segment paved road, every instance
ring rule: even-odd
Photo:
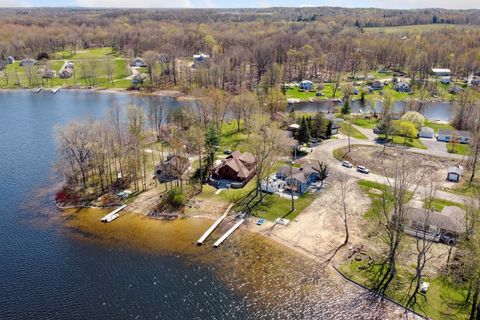
[[[337,160],[333,155],[333,151],[336,149],[348,146],[348,140],[342,137],[341,139],[329,140],[322,143],[318,146],[313,148],[313,152],[306,156],[306,159],[312,159],[324,161],[334,173],[343,173],[353,177],[383,184],[393,184],[394,179],[371,173],[369,174],[364,174],[356,171],[355,168],[347,168],[342,166],[340,161]],[[438,198],[459,203],[463,203],[465,197],[460,195],[438,190],[435,196]],[[351,138],[351,145],[378,145],[372,141],[362,140]],[[417,193],[421,194],[425,194],[428,192],[427,188],[420,186],[412,186],[412,191],[416,188]],[[414,152],[421,149],[409,148],[405,151]],[[430,150],[421,150],[425,152]]]

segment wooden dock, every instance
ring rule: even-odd
[[[102,222],[108,223],[114,220],[119,217],[119,212],[123,210],[128,205],[123,205],[108,214],[102,218],[101,219]]]
[[[245,220],[246,219],[241,219],[232,227],[222,236],[215,242],[213,246],[216,247],[217,247],[233,233],[236,229],[240,227],[240,226]]]
[[[228,214],[228,213],[233,206],[231,203],[222,216],[213,223],[210,227],[200,238],[197,242],[198,245],[202,245],[203,243],[218,226],[225,218]]]

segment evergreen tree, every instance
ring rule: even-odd
[[[221,138],[217,131],[216,127],[214,125],[210,125],[207,129],[205,133],[205,144],[207,159],[207,167],[209,170],[212,166],[215,158],[215,153],[218,148],[219,143],[220,145]]]
[[[309,127],[307,121],[305,117],[302,117],[302,119],[299,130],[297,135],[297,139],[299,142],[301,144],[309,142],[311,140],[311,136]]]
[[[342,107],[341,112],[344,115],[350,114],[351,112],[350,100],[348,99],[347,99]]]
[[[322,112],[318,112],[313,119],[310,128],[311,136],[315,138],[321,138],[326,139],[329,121],[324,117]]]

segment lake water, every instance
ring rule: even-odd
[[[421,107],[420,111],[428,120],[438,120],[448,122],[452,120],[454,115],[452,104],[447,102],[436,101],[438,102],[427,102]],[[330,112],[335,108],[340,108],[341,103],[328,101],[320,101],[318,102],[303,102],[291,105],[289,105],[289,110],[292,110],[311,113],[319,111]],[[357,113],[361,111],[365,113],[368,112],[373,112],[373,110],[367,102],[367,107],[362,107],[359,101],[352,101],[352,112]],[[395,112],[402,113],[406,111],[407,105],[405,102],[400,101],[395,103],[394,108]],[[375,108],[376,112],[381,112],[382,108],[382,103],[377,101]]]
[[[90,93],[75,91],[63,91],[56,93],[0,92],[0,319],[368,319],[375,308],[368,304],[361,291],[335,277],[312,262],[250,233],[240,232],[233,237],[221,248],[213,251],[211,244],[200,247],[193,245],[196,239],[210,222],[192,219],[173,222],[146,221],[137,216],[126,216],[109,225],[98,224],[99,212],[84,212],[67,220],[52,208],[53,193],[52,165],[56,157],[52,132],[55,125],[65,123],[71,119],[102,116],[111,104],[145,103],[146,98],[122,94]],[[383,319],[391,312],[381,309],[374,311]],[[170,99],[172,109],[183,103]]]

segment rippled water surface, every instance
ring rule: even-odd
[[[145,98],[122,95],[61,91],[55,95],[48,93],[36,94],[25,92],[0,92],[0,319],[373,319],[372,309],[361,292],[303,257],[251,233],[239,232],[216,251],[208,244],[201,247],[194,246],[195,241],[211,222],[193,219],[165,223],[127,214],[110,225],[98,224],[99,211],[83,211],[70,216],[65,214],[44,215],[52,210],[52,165],[55,155],[52,131],[55,125],[64,123],[71,119],[102,115],[110,104],[145,103]],[[380,319],[386,318],[386,311],[381,310],[376,313]],[[171,107],[179,107],[179,102],[170,100]]]

